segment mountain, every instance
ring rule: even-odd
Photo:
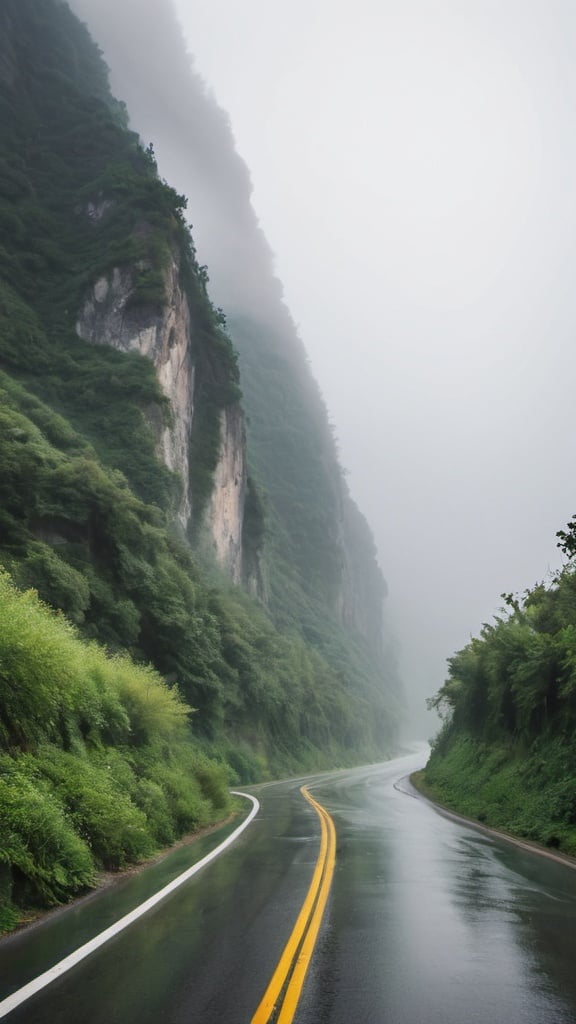
[[[261,556],[271,608],[281,617],[286,614],[286,576],[307,596],[311,590],[346,629],[357,633],[378,658],[382,649],[382,602],[385,590],[369,528],[351,500],[343,478],[326,410],[274,271],[273,256],[252,207],[250,173],[236,151],[231,126],[187,55],[171,0],[150,0],[146,19],[138,18],[138,0],[126,0],[120,13],[110,0],[72,0],[73,9],[85,17],[109,64],[115,91],[127,102],[132,123],[147,145],[153,144],[161,172],[188,198],[195,239],[210,274],[209,291],[215,302],[226,311],[228,332],[238,353],[245,409],[248,415],[249,456],[254,476],[266,489],[270,526]],[[307,616],[301,601],[295,602],[294,615],[301,620]]]
[[[204,169],[204,194],[160,178],[154,144],[133,132],[126,105],[112,95],[102,55],[86,29],[63,0],[5,0],[0,9],[0,615],[15,626],[0,633],[0,818],[6,829],[0,836],[0,885],[10,906],[67,898],[100,866],[120,866],[225,811],[229,773],[247,780],[280,772],[380,758],[392,749],[401,712],[401,692],[382,628],[383,583],[369,529],[347,493],[322,400],[272,271],[271,257],[250,208],[248,174],[234,151],[226,120],[188,67],[179,32],[174,35],[171,63],[189,77],[178,107],[158,89],[159,120],[182,109],[200,110],[205,131],[192,132],[186,149]],[[213,224],[214,294],[186,221],[208,207],[218,212],[220,233]],[[134,9],[133,36],[125,42],[138,66],[152,68],[149,52],[136,46],[141,19]],[[224,243],[226,223],[239,249]]]

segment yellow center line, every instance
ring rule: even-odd
[[[286,991],[281,1011],[278,1018],[278,1024],[291,1024],[298,1004],[305,978],[312,956],[322,920],[331,885],[335,864],[336,842],[336,835],[333,821],[327,811],[310,798],[318,811],[325,817],[329,835],[328,852],[324,873],[316,905],[289,982]]]
[[[295,925],[264,995],[250,1024],[267,1024],[277,1007],[277,1003],[291,970],[292,975],[286,989],[278,1024],[290,1024],[294,1015],[320,927],[329,892],[335,865],[336,835],[332,819],[326,810],[302,786],[301,791],[306,800],[311,804],[319,815],[321,826],[321,838],[320,851],[310,886]]]

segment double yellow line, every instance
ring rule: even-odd
[[[275,1024],[291,1024],[294,1016],[317,938],[328,897],[335,866],[336,836],[333,820],[329,814],[309,793],[306,787],[302,787],[301,791],[306,800],[313,806],[319,816],[321,824],[321,838],[320,851],[310,886],[295,925],[260,1004],[250,1024],[267,1024],[276,1013]]]

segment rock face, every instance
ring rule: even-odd
[[[84,303],[77,322],[77,331],[82,338],[93,343],[106,344],[125,352],[138,351],[154,363],[163,392],[170,401],[173,422],[170,426],[153,424],[156,428],[158,454],[169,468],[180,475],[183,483],[182,495],[177,514],[182,527],[187,528],[191,515],[191,500],[189,490],[189,444],[194,408],[194,368],[191,357],[190,315],[186,298],[180,287],[178,267],[174,260],[166,272],[166,301],[161,311],[143,307],[131,307],[130,302],[133,292],[133,276],[130,268],[115,268],[110,275],[98,279]]]
[[[170,403],[171,422],[168,426],[156,416],[150,416],[149,421],[156,434],[158,456],[182,479],[182,491],[176,517],[185,531],[191,524],[194,502],[190,487],[190,440],[193,426],[197,377],[193,356],[194,329],[186,296],[180,285],[178,262],[174,259],[165,273],[165,302],[161,309],[133,304],[134,276],[129,267],[116,268],[109,274],[98,279],[83,303],[77,322],[77,333],[91,343],[106,344],[125,352],[136,351],[153,361],[163,391]],[[239,585],[242,577],[242,532],[246,486],[246,466],[244,417],[240,406],[234,405],[223,410],[221,415],[219,456],[213,478],[213,489],[203,515],[203,524],[218,565]],[[104,215],[99,207],[91,204],[88,214],[93,220]]]
[[[244,416],[239,406],[228,407],[221,415],[220,443],[220,459],[214,475],[214,486],[206,514],[206,520],[218,563],[230,576],[235,584],[241,585],[242,579],[242,531],[246,493],[247,473],[246,469]]]

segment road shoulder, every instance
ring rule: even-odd
[[[436,812],[449,819],[472,828],[483,834],[496,837],[527,851],[564,865],[576,870],[576,858],[548,848],[538,843],[489,826],[477,820],[461,814],[437,800],[433,793],[423,780],[424,770],[412,773],[400,780],[396,788],[408,795],[424,801],[434,808]]]

